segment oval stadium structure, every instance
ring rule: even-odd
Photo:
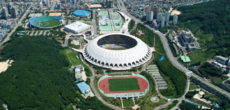
[[[29,22],[32,27],[34,27],[42,29],[48,29],[57,27],[61,25],[62,25],[63,21],[63,18],[59,16],[41,16],[37,17],[33,17],[29,19]]]
[[[112,34],[108,34],[100,36],[94,39],[88,43],[89,44],[85,46],[83,53],[84,58],[89,62],[95,65],[106,68],[109,68],[113,70],[127,70],[141,65],[150,60],[152,56],[152,52],[150,48],[143,41],[138,38],[134,36],[120,33],[114,33]]]

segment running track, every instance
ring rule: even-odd
[[[140,77],[136,76],[124,76],[122,77],[109,77],[104,79],[100,81],[98,85],[101,90],[106,94],[119,93],[126,93],[141,92],[145,92],[146,88],[147,90],[148,84],[146,80]],[[140,90],[139,88],[139,90],[125,91],[109,91],[109,85],[108,80],[111,79],[121,79],[123,78],[137,78],[138,80]]]

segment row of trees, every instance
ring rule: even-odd
[[[156,63],[161,72],[162,73],[169,78],[168,83],[172,83],[173,85],[169,88],[165,90],[161,91],[163,95],[170,97],[178,97],[182,95],[183,95],[184,92],[186,87],[186,80],[187,78],[184,73],[175,68],[169,61],[166,57],[163,61],[159,61],[159,60],[162,56],[166,56],[166,54],[161,43],[160,38],[149,29],[143,25],[142,24],[138,24],[136,29],[130,34],[132,34],[140,38],[141,39],[150,46],[154,46],[154,41],[155,43],[156,54],[154,56],[154,63]],[[139,32],[137,31],[140,30],[145,34],[139,36],[135,33]],[[166,79],[165,76],[164,78]],[[154,40],[155,38],[155,42]]]

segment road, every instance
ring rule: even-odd
[[[97,91],[94,84],[95,74],[95,72],[93,68],[88,65],[82,57],[82,55],[80,55],[80,57],[83,63],[88,66],[93,75],[94,76],[90,77],[90,86],[92,90],[95,95],[102,103],[111,108],[115,110],[122,110],[120,107],[116,106],[105,101],[100,95]]]
[[[174,57],[170,48],[167,40],[164,33],[163,35],[160,31],[156,30],[153,28],[147,25],[143,22],[129,14],[125,8],[125,6],[119,5],[117,6],[124,11],[125,11],[127,15],[137,22],[138,22],[144,25],[148,28],[150,29],[159,36],[160,36],[160,39],[163,45],[163,47],[169,60],[171,63],[173,65],[178,69],[183,72],[189,77],[193,77],[202,83],[217,91],[223,95],[230,99],[230,93],[222,89],[217,86],[214,85],[210,82],[197,75],[188,69],[178,62],[176,58]],[[123,0],[116,0],[122,4],[123,4],[125,4],[121,1]],[[120,7],[119,6],[121,6],[121,7]],[[122,7],[124,7],[122,8],[121,8]]]
[[[7,35],[4,39],[0,44],[1,47],[2,45],[10,40],[10,36],[15,32],[19,25],[20,26],[22,22],[22,21],[30,11],[30,9],[32,5],[30,5],[28,9],[27,7],[27,9],[23,15],[18,22],[11,31],[11,32],[7,34]]]
[[[93,20],[92,18],[93,28],[94,30],[92,31],[94,31],[93,35],[96,36],[97,34],[97,29],[96,16],[96,10],[94,8],[93,13]]]

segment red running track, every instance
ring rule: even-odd
[[[143,92],[147,89],[148,85],[147,81],[144,79],[140,77],[136,76],[123,76],[119,77],[109,77],[104,79],[99,82],[98,86],[105,94],[120,93],[128,93],[139,92]],[[137,78],[138,80],[140,90],[139,88],[139,90],[125,91],[110,91],[109,89],[109,85],[108,80],[111,79],[121,79],[124,78]]]

